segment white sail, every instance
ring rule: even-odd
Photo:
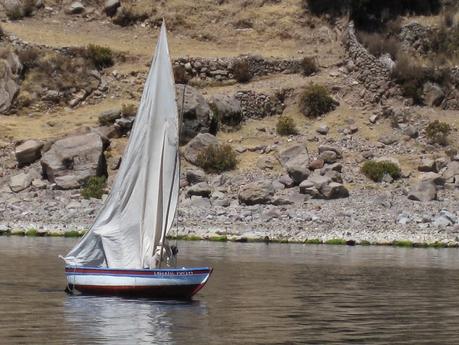
[[[153,253],[162,240],[162,236],[171,228],[177,205],[179,183],[178,130],[178,117],[175,96],[175,86],[168,48],[165,25],[163,23],[152,64],[146,82],[134,125],[117,175],[110,194],[90,230],[65,258],[66,263],[70,265],[134,269],[154,267],[152,260]]]

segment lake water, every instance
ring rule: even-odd
[[[65,286],[63,263],[56,256],[64,253],[75,243],[76,239],[0,237],[0,344],[459,344],[459,249],[411,249],[384,247],[356,247],[313,245],[215,243],[205,242],[179,242],[181,265],[213,266],[215,270],[207,286],[190,302],[158,301],[66,295],[63,291]]]

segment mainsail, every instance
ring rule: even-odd
[[[90,230],[74,248],[64,258],[68,265],[136,269],[155,267],[152,257],[156,248],[172,225],[177,205],[179,187],[178,126],[178,117],[175,96],[175,86],[167,42],[166,29],[163,22],[154,57],[147,79],[135,121],[121,164],[110,194]]]

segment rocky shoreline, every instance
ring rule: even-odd
[[[227,207],[211,206],[211,200],[203,197],[186,198],[179,209],[179,227],[174,226],[169,233],[171,238],[195,240],[234,241],[240,242],[253,241],[303,243],[402,245],[411,246],[442,246],[455,247],[459,246],[459,213],[450,212],[456,206],[453,196],[447,192],[443,193],[437,201],[429,202],[407,203],[402,191],[383,192],[374,190],[354,190],[348,198],[331,200],[312,199],[305,202],[301,201],[300,194],[290,196],[297,201],[289,206],[262,205],[242,206],[233,204]],[[13,202],[0,201],[0,208],[4,216],[0,224],[0,235],[56,236],[75,237],[83,235],[90,225],[102,203],[99,199],[79,200],[69,191],[49,190],[47,197],[53,194],[53,202],[41,203],[42,198],[38,195]]]

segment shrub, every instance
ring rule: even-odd
[[[6,35],[5,31],[4,31],[2,26],[0,24],[0,41],[4,39],[5,37],[6,39]]]
[[[385,174],[390,175],[393,179],[397,179],[400,177],[401,173],[400,169],[397,164],[393,163],[389,161],[384,161],[378,162],[373,160],[369,160],[364,163],[361,170],[364,175],[376,182],[381,182]]]
[[[197,161],[197,165],[199,166],[207,172],[214,173],[222,173],[220,172],[231,170],[235,168],[237,164],[236,154],[230,145],[210,145],[205,149],[198,154]]]
[[[455,57],[459,56],[459,26],[453,27],[448,29],[445,25],[438,30],[433,32],[430,38],[430,46],[431,50],[437,54],[444,55],[448,57]]]
[[[251,73],[249,64],[247,60],[238,60],[233,64],[232,68],[232,72],[234,76],[234,77],[238,82],[245,83],[251,80],[252,78],[252,73]]]
[[[318,63],[317,65],[316,59],[315,59],[311,57],[304,57],[301,62],[300,65],[302,72],[305,76],[309,76],[313,74],[318,72],[319,70]]]
[[[117,15],[113,18],[113,23],[117,25],[123,26],[123,27],[132,25],[140,21],[142,21],[146,20],[149,16],[146,12],[141,12],[137,10],[136,10],[132,7],[121,7],[118,11]]]
[[[426,127],[426,135],[430,142],[434,144],[439,144],[445,146],[448,144],[448,136],[451,130],[451,128],[449,124],[436,120],[432,122]]]
[[[112,50],[109,48],[91,44],[86,48],[86,58],[94,64],[97,69],[101,69],[112,66],[114,63]]]
[[[25,73],[31,69],[37,66],[39,61],[40,55],[40,51],[38,48],[32,47],[27,47],[27,48],[19,50],[16,52],[20,61],[23,66],[23,73]]]
[[[85,198],[85,199],[94,198],[100,199],[104,193],[104,191],[106,184],[106,177],[104,176],[94,176],[89,178],[84,187],[81,191],[81,196]]]
[[[34,12],[36,7],[35,2],[35,0],[24,0],[23,3],[23,12],[25,17],[29,17],[33,15]]]
[[[294,121],[291,117],[285,116],[281,116],[278,120],[277,124],[276,125],[276,130],[278,134],[284,136],[297,134],[297,130]]]
[[[137,110],[137,108],[135,104],[122,104],[122,106],[121,113],[123,117],[131,117],[136,116]]]
[[[316,117],[333,110],[336,108],[337,102],[331,97],[327,88],[321,85],[314,84],[310,84],[306,89],[300,96],[300,108],[303,114],[309,117]]]
[[[381,55],[388,54],[394,59],[396,59],[400,50],[400,42],[395,38],[391,37],[387,37],[383,34],[377,33],[370,33],[362,31],[358,31],[358,37],[359,41],[365,46],[370,53],[376,57],[380,57]]]
[[[395,66],[392,71],[392,76],[395,80],[400,86],[402,90],[404,96],[412,99],[415,104],[423,104],[423,86],[427,79],[427,71],[415,61],[410,57],[406,55],[399,55],[398,60]]]

